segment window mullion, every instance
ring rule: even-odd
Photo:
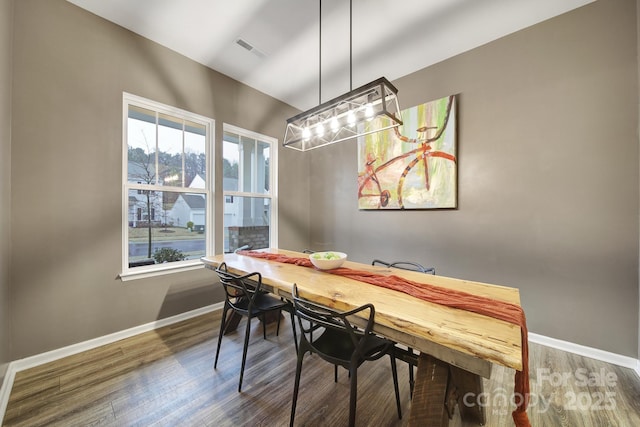
[[[186,164],[185,159],[186,154],[185,153],[185,132],[186,124],[184,120],[182,122],[182,145],[181,150],[182,164],[182,180],[181,178],[182,187],[186,187],[185,183],[186,179],[186,175],[185,164]],[[205,186],[206,188],[206,183]]]
[[[259,193],[249,192],[235,191],[227,190],[222,193],[226,196],[248,197],[251,198],[261,198],[270,199],[273,197],[268,193]]]
[[[156,110],[156,115],[155,138],[155,175],[154,184],[158,185],[159,183],[159,114]]]
[[[158,185],[152,184],[144,184],[130,183],[125,186],[131,190],[143,190],[160,191],[167,192],[186,193],[207,194],[208,190],[206,189],[185,187],[167,186]]]
[[[258,140],[254,139],[254,145],[252,172],[253,183],[252,187],[252,191],[257,192],[259,191],[259,181],[258,172],[260,168],[258,163],[259,159],[258,150]]]

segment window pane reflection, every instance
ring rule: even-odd
[[[206,198],[204,194],[155,191],[140,189],[130,189],[128,195],[128,239],[129,263],[131,267],[136,266],[185,260],[190,259],[198,259],[206,254],[205,231],[206,207]]]
[[[243,246],[247,245],[255,249],[266,248],[270,246],[271,203],[270,198],[233,196],[232,197],[227,196],[225,199],[224,214],[224,240],[225,252],[231,252]]]

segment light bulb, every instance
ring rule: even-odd
[[[323,136],[325,131],[322,123],[321,123],[316,126],[316,134],[320,137],[322,137]]]
[[[353,111],[349,111],[348,115],[347,116],[347,122],[349,126],[354,126],[356,119],[355,115]]]
[[[339,129],[339,122],[337,118],[335,116],[331,121],[330,125],[333,132],[337,132]]]
[[[373,108],[371,104],[370,103],[366,105],[365,111],[365,115],[367,119],[367,120],[371,120],[373,117]]]
[[[302,136],[304,140],[308,140],[311,136],[311,130],[310,132],[309,128],[305,127],[302,132]]]

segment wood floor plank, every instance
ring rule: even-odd
[[[242,393],[237,392],[244,331],[244,322],[236,331],[224,336],[217,369],[212,369],[221,313],[214,312],[17,373],[2,425],[7,426],[213,426],[288,426],[296,360],[289,317],[283,318],[279,336],[275,336],[275,325],[268,325],[266,341],[262,337],[261,324],[253,321]],[[530,376],[532,399],[529,412],[533,426],[610,426],[631,427],[640,426],[640,380],[634,371],[538,345],[530,344]],[[333,367],[315,356],[307,355],[304,360],[296,418],[296,426],[346,425],[348,418],[349,378],[345,370],[340,370],[337,384],[333,379]],[[358,371],[357,425],[407,426],[411,407],[407,363],[397,362],[403,419],[398,421],[388,358],[366,363]],[[491,427],[514,426],[511,418],[514,371],[494,365],[491,380],[484,380],[486,425]],[[616,379],[608,384],[583,384],[583,378],[602,373]],[[465,427],[457,407],[450,427]],[[478,404],[472,397],[468,404]]]

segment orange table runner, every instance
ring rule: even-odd
[[[516,427],[531,427],[526,412],[529,399],[528,334],[525,315],[522,306],[460,291],[442,288],[434,285],[412,281],[396,275],[385,275],[342,267],[333,270],[325,270],[325,272],[338,275],[374,285],[402,292],[425,301],[453,308],[461,309],[508,322],[519,326],[521,330],[522,370],[515,373],[514,399],[517,406],[512,414]],[[285,255],[254,251],[238,251],[237,254],[308,267],[315,268],[309,259],[304,257],[292,257]]]

